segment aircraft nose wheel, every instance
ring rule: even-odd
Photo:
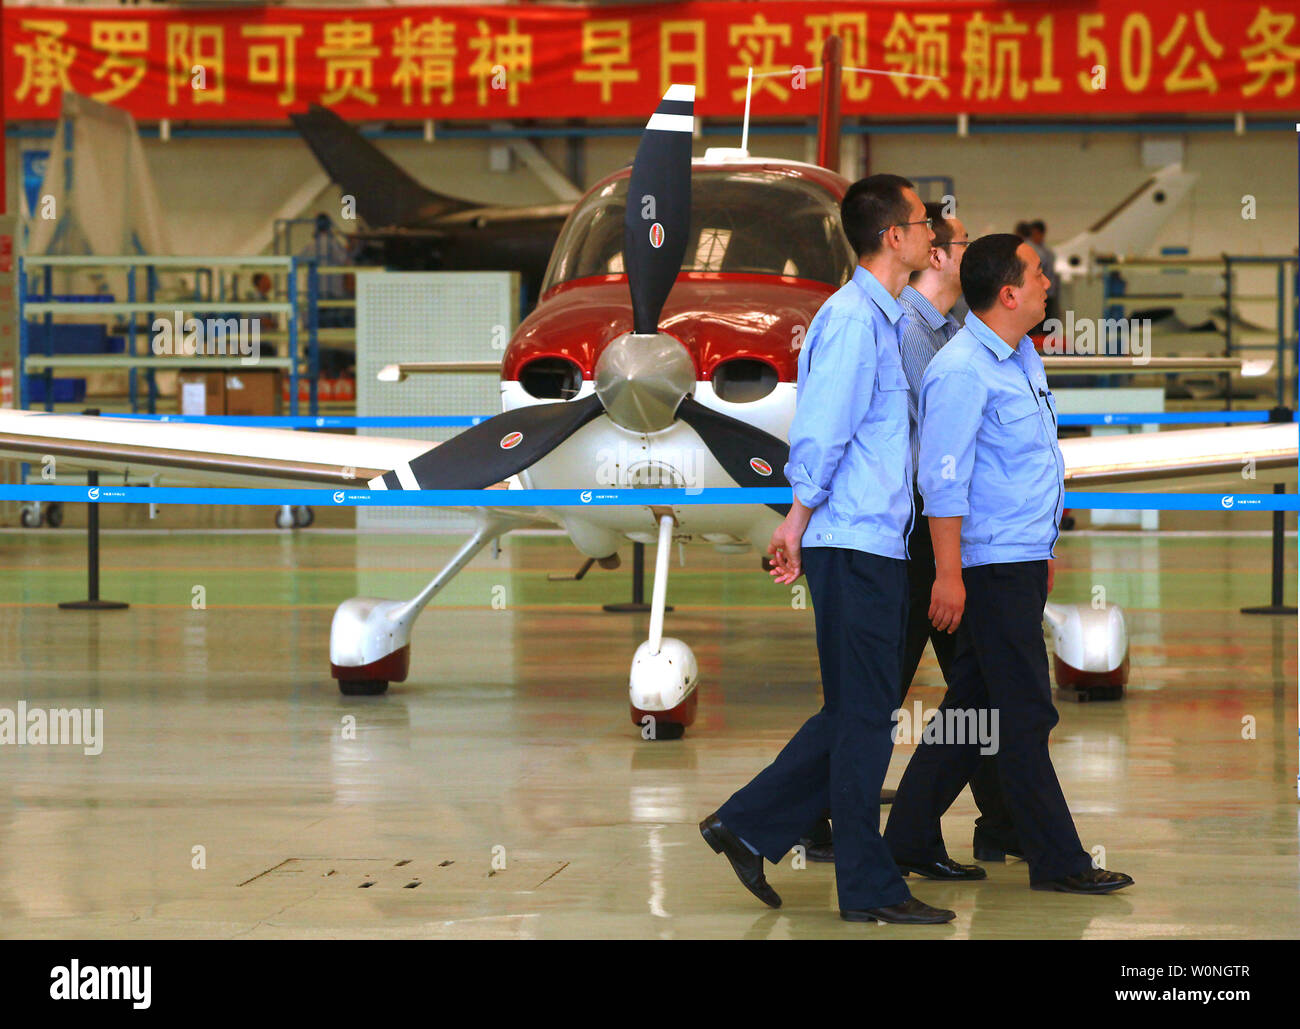
[[[683,738],[687,727],[694,723],[697,712],[699,695],[696,689],[682,703],[667,711],[650,711],[639,709],[634,704],[630,705],[631,721],[641,729],[642,738],[649,741],[676,740]]]
[[[283,505],[276,510],[275,523],[279,529],[304,528],[310,526],[314,521],[314,512],[312,508],[305,506],[297,506]]]
[[[37,503],[24,506],[20,512],[20,524],[26,528],[39,527],[43,522],[52,528],[59,528],[63,523],[63,506],[61,502],[50,502],[45,504]]]
[[[674,520],[671,512],[661,512],[648,639],[639,646],[633,658],[629,683],[631,720],[640,728],[642,740],[652,741],[680,739],[697,716],[699,679],[698,663],[690,647],[682,641],[662,634],[668,572],[668,555],[671,543]]]
[[[338,686],[341,694],[345,696],[376,696],[384,694],[388,690],[389,682],[380,680],[338,680]]]

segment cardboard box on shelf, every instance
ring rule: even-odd
[[[221,372],[208,372],[187,371],[177,374],[178,392],[178,409],[181,415],[222,415],[226,413],[226,396],[225,375]]]
[[[280,370],[241,370],[225,374],[225,392],[226,414],[244,416],[277,416],[281,414]]]

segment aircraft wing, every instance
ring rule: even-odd
[[[0,410],[0,456],[39,464],[49,454],[59,466],[107,471],[163,472],[167,482],[209,486],[308,487],[361,488],[391,472],[408,474],[411,462],[437,445],[421,440],[229,426]],[[1257,471],[1295,472],[1300,444],[1300,427],[1295,422],[1070,438],[1061,441],[1067,487],[1082,489],[1129,483],[1219,475],[1239,475],[1249,460]],[[541,518],[535,508],[503,508],[516,516]]]
[[[1237,373],[1246,378],[1267,376],[1274,366],[1274,358],[1247,359],[1222,357],[1149,357],[1140,363],[1126,357],[1043,355],[1042,360],[1046,371],[1053,374],[1116,375],[1138,375],[1155,374],[1174,375],[1186,373]],[[389,366],[416,372],[425,370],[422,363],[414,362],[407,365]]]
[[[311,486],[364,486],[367,481],[408,461],[431,448],[426,441],[201,424],[177,423],[6,410],[0,412],[0,455],[36,463],[51,454],[58,465],[105,470],[135,470],[168,469],[167,479],[188,484],[303,488]]]
[[[1066,488],[1083,489],[1120,484],[1206,476],[1241,475],[1249,460],[1256,472],[1277,471],[1294,474],[1297,466],[1300,428],[1296,423],[1268,423],[1219,428],[1089,436],[1063,439],[1059,442],[1065,462]]]
[[[0,457],[40,464],[46,456],[53,456],[56,468],[87,469],[108,472],[160,473],[167,483],[181,485],[286,488],[367,488],[369,483],[393,471],[409,475],[410,462],[439,444],[423,440],[231,426],[0,410]],[[524,522],[551,524],[535,507],[489,509]],[[493,488],[507,489],[507,482]]]

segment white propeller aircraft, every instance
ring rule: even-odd
[[[817,309],[850,276],[855,259],[839,226],[838,207],[849,181],[824,167],[729,150],[691,159],[694,87],[674,84],[648,122],[633,164],[595,185],[574,208],[556,245],[538,306],[513,335],[501,367],[502,413],[441,444],[401,439],[0,411],[0,454],[25,459],[47,454],[88,470],[163,469],[178,484],[357,487],[366,482],[371,490],[529,488],[643,488],[646,502],[634,506],[496,507],[486,494],[472,535],[422,591],[407,601],[352,597],[339,605],[331,627],[330,664],[343,694],[376,694],[408,676],[412,625],[430,600],[485,546],[514,528],[559,525],[583,555],[611,568],[627,541],[657,544],[649,634],[633,656],[629,685],[633,721],[654,716],[656,740],[678,737],[695,718],[700,673],[690,646],[662,633],[671,543],[707,544],[731,553],[766,544],[785,511],[781,506],[657,503],[657,487],[785,486],[788,429],[794,412],[799,341]],[[1068,487],[1092,486],[1168,477],[1238,473],[1247,459],[1260,471],[1296,468],[1297,426],[1278,424],[1062,441]],[[1051,604],[1059,675],[1113,679],[1128,657],[1121,617]]]

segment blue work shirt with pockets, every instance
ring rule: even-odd
[[[1012,348],[972,312],[961,328],[930,362],[923,379],[920,402],[921,436],[918,481],[928,517],[961,517],[962,567],[1052,559],[1064,503],[1064,461],[1057,439],[1057,414],[1042,361],[1027,336]]]
[[[906,559],[906,538],[913,515],[912,466],[909,438],[908,384],[901,363],[896,326],[903,313],[896,300],[867,269],[858,265],[851,280],[828,299],[813,318],[799,356],[796,411],[790,428],[790,455],[784,471],[799,501],[813,510],[801,546],[852,548],[887,558]]]

